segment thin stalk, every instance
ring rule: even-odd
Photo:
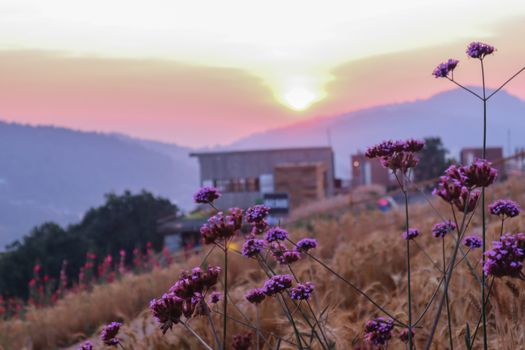
[[[473,334],[471,343],[469,347],[469,350],[472,349],[477,334],[482,320],[482,316],[481,313],[476,326],[476,327]],[[485,304],[487,304],[492,291],[495,279],[494,280],[494,276],[491,281],[485,302]]]
[[[479,95],[473,91],[464,86],[460,84],[456,81],[453,79],[447,77],[447,79],[451,81],[451,82],[455,84],[459,87],[474,95],[475,96],[480,99],[482,100],[485,98],[483,98]]]
[[[494,95],[498,92],[506,85],[521,73],[524,71],[525,71],[525,67],[523,67],[516,73],[512,76],[506,81],[498,88],[486,98],[487,101]]]
[[[254,326],[246,322],[228,315],[229,316],[227,316],[230,321],[241,325],[251,329],[253,330],[257,330],[258,329]],[[264,336],[264,332],[260,331],[260,335],[262,339],[266,342],[269,342],[269,339]],[[222,316],[224,314],[219,310],[212,310],[217,314]],[[285,340],[283,340],[291,345],[297,346],[296,345],[295,343],[290,341]],[[273,336],[271,335],[273,334],[268,332],[269,336]]]
[[[408,304],[408,339],[409,349],[411,350],[413,349],[412,328],[412,310],[411,287],[411,280],[410,257],[410,239],[406,239],[406,253],[407,275],[407,282],[408,294],[407,298]],[[403,188],[403,191],[405,199],[405,214],[406,228],[407,234],[409,229],[409,222],[408,199],[408,194],[405,188]]]
[[[445,296],[451,279],[452,273],[454,269],[456,257],[460,246],[463,233],[464,233],[466,217],[468,207],[465,204],[461,226],[458,230],[458,236],[448,269],[447,270],[446,278],[444,288],[444,293],[440,301],[431,329],[431,331],[427,339],[425,346],[425,350],[430,349],[437,327],[445,300]],[[465,200],[468,201],[470,196],[470,193]]]
[[[212,317],[209,309],[207,305],[205,303],[207,310],[207,315],[212,332],[213,336],[217,346],[217,349],[224,349],[221,344],[218,334],[216,330],[215,324]]]
[[[413,327],[417,327],[419,323],[423,318],[429,309],[435,298],[444,280],[444,278],[441,278],[441,279],[431,298],[427,304],[426,305],[423,311],[416,321],[414,322]]]
[[[454,350],[452,335],[452,327],[451,322],[450,307],[449,302],[448,291],[446,291],[445,296],[446,302],[447,316],[448,328],[449,338],[450,350]],[[443,267],[443,271],[445,271],[446,267],[445,242],[443,238],[442,240],[442,249]],[[444,278],[446,281],[446,275],[444,272]]]
[[[485,77],[483,59],[480,59],[482,76],[483,94],[483,141],[482,158],[485,159],[486,157],[486,146],[487,124],[487,101],[486,96]],[[488,350],[487,324],[486,315],[485,294],[485,282],[486,278],[485,273],[482,273],[481,293],[482,309],[483,338],[484,350]],[[482,187],[482,250],[482,262],[484,267],[485,261],[486,243],[486,239],[485,196],[485,187]]]
[[[195,331],[185,322],[181,322],[186,329],[192,333],[201,344],[208,350],[213,350]]]
[[[259,350],[260,348],[260,334],[259,330],[260,326],[260,320],[259,309],[257,305],[256,306],[256,350]]]
[[[282,305],[284,305],[289,316],[289,319],[291,323],[295,333],[299,348],[301,350],[303,349],[302,341],[301,336],[294,319],[292,314],[282,294],[280,292],[279,295],[281,297],[282,301]]]
[[[228,319],[227,315],[228,311],[227,309],[228,299],[228,243],[225,237],[224,243],[225,247],[224,252],[224,290],[223,315],[223,339],[222,343],[225,350],[227,346],[227,323]]]

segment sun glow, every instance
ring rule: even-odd
[[[284,93],[283,99],[285,103],[291,108],[299,111],[304,110],[311,106],[319,97],[312,91],[306,88],[302,87],[295,87]]]

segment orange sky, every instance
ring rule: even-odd
[[[496,46],[498,50],[494,56],[487,58],[488,85],[494,87],[525,64],[525,22],[524,17],[512,17],[508,20],[495,23],[488,34],[475,37],[468,35],[437,45],[429,42],[428,47],[404,48],[383,54],[372,54],[362,58],[351,59],[329,66],[329,77],[322,86],[325,96],[304,111],[295,111],[281,102],[271,78],[266,79],[255,69],[248,69],[242,65],[205,63],[172,57],[113,57],[109,55],[77,54],[67,50],[53,50],[49,48],[4,47],[0,52],[0,119],[31,124],[50,124],[78,129],[125,133],[137,137],[161,140],[191,146],[203,146],[228,143],[248,134],[312,118],[329,116],[380,104],[402,102],[430,96],[453,86],[445,81],[432,78],[431,71],[438,63],[450,57],[461,59],[455,77],[466,84],[478,84],[479,62],[467,59],[464,53],[466,45],[473,40],[483,40]],[[525,99],[525,74],[510,85],[508,91]]]

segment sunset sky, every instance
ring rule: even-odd
[[[525,1],[463,1],[457,0],[423,1],[419,0],[383,1],[272,1],[225,0],[221,1],[127,0],[56,1],[2,0],[0,7],[0,120],[70,127],[75,129],[125,133],[138,137],[167,141],[189,146],[205,146],[228,143],[249,134],[317,117],[327,117],[380,104],[403,102],[428,97],[453,86],[431,76],[432,69],[441,61],[453,57],[461,60],[455,77],[466,84],[479,84],[477,61],[466,59],[465,48],[470,41],[479,40],[493,44],[498,50],[494,56],[487,58],[488,84],[493,88],[525,64]],[[525,100],[525,77],[520,77],[507,90]]]

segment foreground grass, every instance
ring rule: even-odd
[[[127,276],[119,282],[103,286],[96,286],[92,292],[70,295],[53,307],[29,311],[25,321],[0,322],[0,345],[5,349],[53,349],[68,346],[93,334],[104,323],[115,320],[125,321],[124,340],[133,349],[199,349],[197,343],[180,326],[163,336],[157,328],[146,309],[149,300],[164,293],[177,278],[181,269],[199,265],[202,257],[194,256],[183,266],[175,264],[168,268],[137,276]],[[289,228],[295,238],[316,237],[321,245],[314,253],[339,273],[359,286],[397,317],[405,319],[406,295],[404,240],[400,238],[404,218],[401,212],[380,213],[375,211],[354,209],[350,212],[337,213],[309,218]],[[375,308],[319,266],[306,257],[293,268],[301,279],[313,281],[316,286],[314,305],[318,312],[326,306],[325,320],[328,334],[337,344],[338,349],[368,349],[361,341],[363,324],[369,319],[379,315]],[[489,333],[493,349],[516,349],[525,342],[525,299],[522,282],[509,279],[501,279],[496,281],[489,308]],[[436,272],[428,257],[440,262],[441,242],[430,235],[431,226],[441,219],[426,203],[411,207],[412,226],[418,227],[423,233],[417,242],[425,251],[415,247],[413,254],[413,308],[416,315],[420,314],[439,283]],[[261,286],[265,277],[252,261],[232,253],[229,272],[230,296],[231,334],[251,330],[242,324],[255,319],[255,307],[244,300],[244,293],[255,286]],[[457,331],[453,338],[458,348],[464,348],[465,319],[469,320],[471,330],[479,317],[479,285],[463,262],[452,280],[449,293],[451,304],[452,321]],[[261,325],[264,337],[291,335],[288,322],[272,300],[267,300],[259,306]],[[523,178],[516,178],[487,191],[488,203],[497,198],[511,198],[525,205],[525,182]],[[432,307],[416,331],[416,347],[421,348],[434,313]],[[446,318],[442,317],[433,349],[447,349],[448,345]],[[204,319],[192,319],[192,327],[212,343],[212,336]],[[525,229],[524,215],[508,222],[507,231],[518,232]],[[500,222],[494,221],[489,224],[488,239],[496,238]],[[448,208],[439,201],[431,200],[438,212],[447,218]],[[469,261],[475,266],[480,259],[480,251],[469,253]],[[220,255],[211,254],[210,264],[221,264]],[[477,228],[480,223],[477,216],[471,225]],[[281,349],[292,348],[283,343]],[[218,314],[216,322],[220,325],[220,319]],[[399,342],[390,347],[401,346]],[[299,328],[308,326],[299,323]],[[447,244],[454,244],[451,238]]]

